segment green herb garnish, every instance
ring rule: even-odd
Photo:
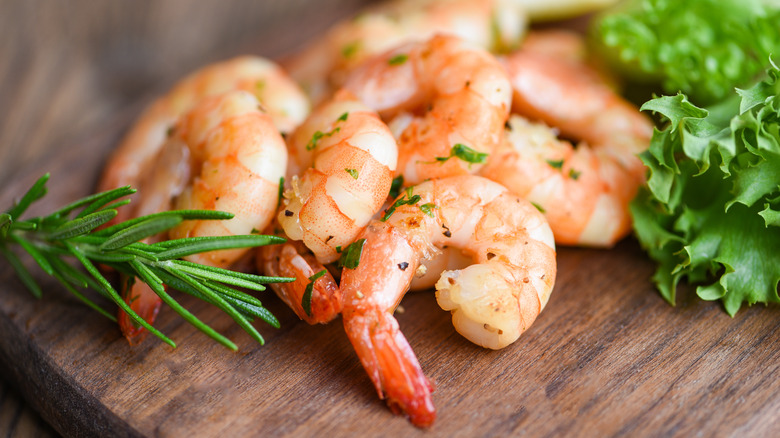
[[[366,239],[362,238],[352,243],[342,250],[342,254],[338,262],[338,266],[349,269],[354,269],[358,267]]]
[[[408,60],[408,55],[406,54],[399,54],[392,57],[388,60],[388,64],[392,66],[400,65],[404,63]]]
[[[349,59],[356,55],[360,47],[360,41],[357,41],[344,45],[341,50],[341,53],[344,58]]]
[[[277,210],[281,205],[283,197],[284,187],[285,178],[284,177],[280,177],[278,191],[277,206]]]
[[[314,282],[326,274],[326,270],[324,269],[309,277],[310,282],[306,285],[305,291],[302,297],[302,307],[307,316],[311,316],[311,305],[313,290]]]
[[[489,154],[479,152],[461,143],[457,143],[451,148],[449,157],[435,157],[436,161],[441,163],[445,162],[454,157],[462,160],[471,164],[475,164],[484,163]]]
[[[434,209],[438,209],[439,207],[433,203],[428,203],[420,205],[420,209],[427,215],[431,217],[434,217],[433,211]]]
[[[357,170],[355,169],[347,168],[343,169],[348,173],[356,180],[359,178],[359,174]]]
[[[412,195],[413,187],[409,187],[401,197],[395,200],[393,204],[385,210],[383,217],[380,220],[384,222],[393,214],[398,207],[405,205],[413,205],[420,201],[421,199],[420,195]]]
[[[564,163],[564,161],[563,159],[559,160],[549,160],[549,159],[545,161],[552,167],[556,169],[561,169]]]
[[[404,180],[403,175],[399,175],[392,180],[391,187],[388,196],[394,199],[399,195],[401,190],[403,186]]]
[[[115,303],[139,326],[143,327],[175,348],[175,343],[134,312],[97,268],[95,264],[102,264],[147,283],[160,298],[190,323],[218,342],[233,350],[237,349],[236,345],[188,312],[165,291],[164,284],[215,305],[230,316],[255,339],[262,344],[265,340],[250,323],[256,316],[277,328],[279,321],[253,296],[234,288],[238,287],[258,291],[265,290],[265,283],[294,281],[290,278],[261,276],[201,265],[178,259],[183,256],[214,250],[260,246],[284,242],[281,237],[258,235],[190,238],[172,240],[151,244],[138,242],[187,220],[220,220],[233,218],[232,214],[218,211],[182,210],[159,213],[136,218],[98,230],[117,215],[116,207],[128,203],[120,198],[133,194],[135,190],[124,187],[85,197],[46,216],[20,220],[21,216],[32,203],[46,195],[48,174],[40,178],[11,209],[0,215],[0,251],[9,261],[26,287],[37,297],[42,297],[42,290],[31,274],[11,248],[16,245],[26,251],[44,272],[55,277],[66,289],[90,307],[112,320],[117,321],[114,316],[81,293],[80,289],[90,287]],[[64,260],[68,257],[75,258],[88,273],[83,273]]]
[[[340,127],[337,126],[328,132],[323,132],[319,130],[315,132],[309,142],[307,143],[306,148],[307,151],[312,151],[317,147],[317,143],[323,138],[332,136],[333,135],[340,131]],[[346,121],[349,113],[345,112],[338,117],[335,122],[337,124],[341,122]]]

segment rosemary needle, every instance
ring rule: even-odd
[[[274,327],[279,327],[279,322],[257,298],[233,287],[262,291],[265,283],[294,281],[285,277],[267,277],[196,264],[179,259],[184,256],[215,250],[254,247],[284,242],[283,238],[262,235],[230,236],[175,239],[148,245],[140,241],[173,227],[185,220],[228,220],[234,216],[228,212],[197,210],[177,210],[143,216],[99,229],[117,215],[117,208],[130,202],[123,198],[136,192],[128,186],[91,195],[73,202],[46,216],[20,219],[31,204],[45,196],[48,173],[35,182],[13,207],[0,215],[0,252],[15,270],[24,285],[39,299],[43,292],[32,275],[10,247],[18,247],[28,254],[43,271],[57,279],[63,287],[89,306],[110,319],[117,320],[112,314],[82,294],[79,289],[92,288],[115,303],[137,324],[144,327],[163,341],[175,347],[175,343],[134,312],[95,265],[103,264],[143,281],[168,305],[188,322],[218,342],[233,350],[237,349],[235,344],[195,317],[166,292],[164,284],[212,304],[227,314],[252,337],[262,344],[264,340],[251,323],[254,318],[259,318]],[[77,260],[87,273],[64,261],[69,257]]]

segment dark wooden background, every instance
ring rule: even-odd
[[[24,177],[41,162],[52,155],[67,154],[69,147],[90,140],[96,132],[105,132],[106,126],[123,117],[127,124],[145,103],[189,71],[210,62],[245,53],[276,57],[289,53],[339,19],[351,14],[368,0],[11,0],[0,0],[0,187]],[[0,437],[48,436],[56,434],[24,401],[4,377],[0,376]]]
[[[611,251],[560,249],[559,278],[547,309],[519,342],[500,352],[487,352],[468,343],[453,331],[447,314],[439,310],[430,294],[413,294],[402,302],[407,311],[397,317],[426,371],[438,384],[435,398],[441,417],[428,435],[501,436],[773,436],[780,428],[780,307],[754,306],[729,319],[718,303],[701,302],[689,289],[682,290],[677,308],[667,305],[654,290],[649,280],[654,268],[631,238]],[[281,435],[425,435],[389,413],[377,398],[338,324],[312,328],[298,321],[276,301],[269,304],[282,321],[283,330],[260,329],[270,342],[263,348],[256,345],[222,317],[191,301],[185,302],[239,344],[240,354],[227,354],[169,312],[161,315],[160,326],[181,344],[175,351],[153,341],[135,349],[128,348],[115,328],[42,277],[46,298],[38,301],[28,296],[5,263],[0,268],[0,436],[20,437],[57,435],[32,409],[38,410],[59,430],[68,434],[135,435],[217,434],[226,430],[258,434],[259,429]],[[243,52],[275,57],[288,53],[361,5],[361,0],[144,0],[0,0],[0,201],[4,202],[41,172],[52,171],[52,196],[70,200],[90,191],[104,157],[146,102],[195,67]],[[259,412],[235,401],[269,395]],[[223,388],[261,388],[265,393],[227,391]],[[212,410],[237,406],[238,412]]]

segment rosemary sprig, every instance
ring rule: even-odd
[[[191,314],[166,292],[163,284],[194,296],[216,306],[232,318],[259,343],[264,344],[263,338],[251,324],[254,318],[259,318],[274,327],[279,327],[279,322],[257,298],[233,287],[262,291],[265,283],[294,281],[292,278],[260,276],[201,265],[179,259],[188,255],[216,250],[261,246],[284,242],[284,238],[263,235],[187,238],[147,244],[141,241],[177,225],[184,220],[216,220],[233,218],[231,213],[200,210],[179,210],[143,216],[98,230],[117,215],[117,207],[127,204],[128,200],[122,198],[136,192],[128,186],[88,196],[72,203],[46,216],[19,220],[30,205],[45,196],[49,173],[37,181],[14,206],[0,215],[0,252],[10,263],[25,286],[39,299],[43,293],[32,275],[10,247],[16,246],[28,253],[42,270],[55,278],[76,297],[108,318],[117,321],[113,315],[81,293],[79,289],[92,288],[121,308],[136,323],[175,348],[175,343],[134,312],[95,265],[102,264],[142,280],[167,304],[187,321],[216,341],[233,350],[238,350],[236,345]],[[85,273],[64,260],[70,257],[78,261]]]

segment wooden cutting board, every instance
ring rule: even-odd
[[[559,277],[550,303],[534,325],[515,344],[501,351],[488,351],[468,343],[453,330],[448,313],[439,310],[431,293],[414,293],[405,298],[397,318],[428,376],[436,383],[435,400],[440,416],[430,432],[443,436],[503,436],[511,434],[574,436],[742,435],[767,436],[777,429],[780,310],[777,306],[745,309],[732,319],[717,304],[699,301],[691,291],[684,291],[677,307],[668,306],[654,290],[649,280],[653,267],[631,238],[611,250],[559,249]],[[5,262],[0,267],[3,289],[0,300],[0,365],[4,376],[15,383],[46,419],[65,435],[129,436],[302,435],[420,435],[424,433],[393,414],[379,401],[344,333],[340,320],[325,326],[310,326],[300,321],[270,293],[260,297],[281,320],[281,330],[258,324],[267,345],[257,345],[224,315],[191,298],[181,297],[185,306],[240,345],[238,354],[219,346],[167,310],[162,312],[157,326],[180,344],[176,350],[151,338],[139,347],[129,347],[113,324],[87,308],[44,275],[38,275],[47,297],[38,301],[26,292]],[[52,172],[51,191],[40,207],[45,211],[92,190],[103,154],[120,134],[121,121],[91,142],[73,146],[74,154],[50,160],[38,167]],[[3,192],[2,205],[34,179],[34,170]]]
[[[438,308],[431,292],[407,295],[397,317],[425,372],[436,385],[434,398],[439,414],[436,424],[426,433],[391,413],[378,397],[344,334],[340,320],[322,327],[303,324],[270,293],[259,296],[282,322],[279,330],[260,324],[256,325],[268,342],[258,346],[225,315],[183,295],[180,301],[200,318],[235,341],[241,349],[235,354],[211,341],[167,309],[161,313],[157,326],[180,345],[176,350],[152,338],[139,347],[129,347],[114,324],[90,310],[37,270],[46,298],[37,301],[23,287],[5,262],[0,264],[0,372],[61,434],[77,436],[232,436],[243,435],[342,436],[502,436],[522,434],[532,436],[770,436],[778,430],[777,412],[780,408],[780,306],[754,306],[729,318],[718,304],[700,301],[691,290],[683,290],[676,308],[664,303],[649,281],[654,267],[631,238],[611,250],[559,249],[559,277],[550,302],[535,324],[515,344],[501,351],[484,350],[467,342],[452,329],[449,315]],[[91,192],[106,155],[141,108],[127,103],[111,110],[109,121],[87,136],[16,171],[17,178],[0,189],[0,210],[45,171],[52,173],[49,195],[33,212],[44,212]]]

